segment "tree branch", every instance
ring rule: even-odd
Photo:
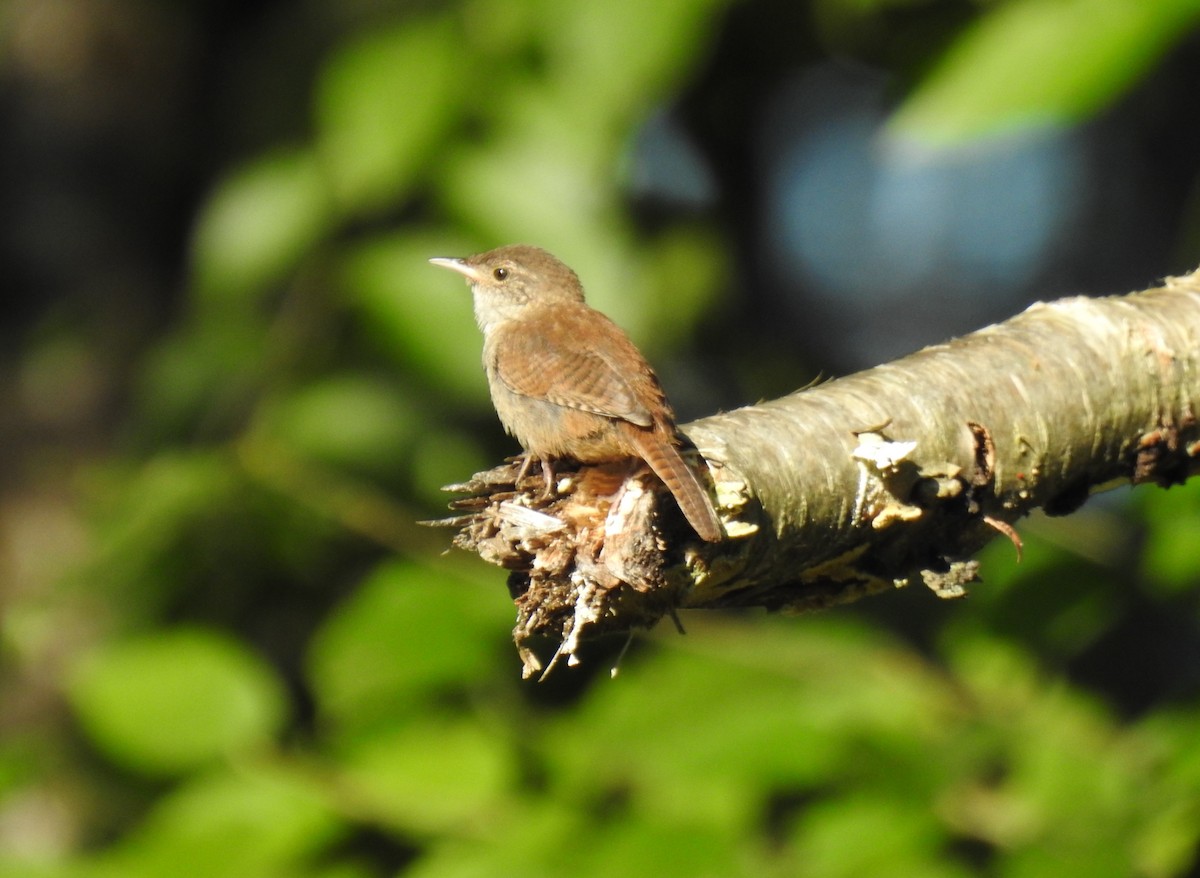
[[[710,547],[695,540],[662,487],[648,474],[613,465],[568,471],[549,497],[536,477],[513,486],[516,469],[510,462],[451,489],[470,495],[455,502],[456,544],[512,571],[508,580],[519,613],[514,635],[528,676],[543,668],[532,647],[541,634],[559,644],[551,664],[564,656],[572,663],[584,638],[653,624],[677,608],[756,606],[801,610],[838,604],[920,580],[942,597],[957,597],[977,575],[971,555],[997,534],[1019,542],[1012,524],[1038,506],[1054,516],[1073,512],[1096,490],[1122,482],[1179,484],[1200,467],[1200,276],[1200,271],[1138,294],[1098,299],[1079,297],[1034,306],[1008,321],[884,365],[776,400],[697,421],[683,428],[709,464],[729,539]]]

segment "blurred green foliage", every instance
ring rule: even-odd
[[[214,632],[174,629],[128,639],[97,650],[81,662],[68,686],[73,708],[87,734],[112,761],[132,770],[169,776],[190,771],[268,743],[280,730],[285,712],[284,690],[272,673],[239,642]]]
[[[531,239],[570,258],[605,309],[654,352],[684,338],[726,280],[718,231],[685,224],[640,237],[623,207],[617,171],[632,129],[700,64],[721,20],[722,4],[695,0],[547,2],[472,0],[441,12],[375,17],[339,36],[315,78],[309,136],[232,167],[210,194],[194,228],[186,314],[143,363],[124,451],[91,468],[82,483],[93,513],[84,557],[51,593],[16,598],[2,625],[7,675],[51,690],[69,712],[32,708],[0,730],[0,875],[51,878],[269,878],[678,875],[1166,876],[1195,874],[1200,846],[1200,709],[1163,697],[1137,718],[1125,715],[1065,669],[1104,640],[1135,601],[1167,614],[1195,614],[1200,571],[1200,486],[1135,494],[1139,526],[1105,512],[1031,526],[1021,567],[1007,544],[988,550],[985,585],[920,648],[849,610],[814,619],[688,617],[689,636],[644,636],[614,683],[564,673],[544,686],[518,683],[502,572],[441,552],[448,538],[413,524],[440,511],[435,486],[469,475],[497,454],[475,337],[466,290],[423,260]],[[902,129],[942,139],[1090,112],[1140,74],[1194,16],[1195,4],[1018,0],[988,8],[950,47],[897,118]],[[825,3],[847,28],[888,4]],[[422,203],[420,223],[397,217],[401,205]]]
[[[1117,96],[1200,21],[1200,5],[1193,0],[1149,0],[1140,4],[1121,0],[1018,0],[997,5],[963,32],[893,119],[893,131],[933,143],[954,143],[985,135],[1011,134],[1049,124],[1065,125],[1082,120]]]

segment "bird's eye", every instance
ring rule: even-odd
[[[509,275],[509,271],[507,268],[499,267],[493,270],[493,277],[498,281],[503,281],[507,279]]]

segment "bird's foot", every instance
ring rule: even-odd
[[[552,461],[548,458],[539,458],[544,481],[542,499],[549,499],[557,493],[555,476]],[[513,483],[515,488],[527,476],[535,457],[531,452],[525,452]]]
[[[543,499],[548,499],[554,495],[557,491],[557,487],[552,462],[548,457],[541,460],[544,482],[544,488]]]
[[[513,482],[515,488],[519,484],[526,476],[534,458],[531,453],[525,452],[521,457],[521,463]]]

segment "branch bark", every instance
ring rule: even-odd
[[[881,366],[775,400],[696,421],[683,429],[708,463],[729,539],[709,547],[694,539],[663,488],[646,472],[624,472],[620,466],[584,467],[566,473],[549,495],[536,477],[515,486],[512,462],[450,489],[470,495],[452,504],[461,514],[443,522],[460,528],[454,543],[510,570],[509,583],[519,613],[514,635],[528,677],[543,669],[535,647],[542,636],[558,644],[551,661],[577,662],[578,646],[588,637],[653,624],[676,609],[751,606],[797,610],[825,607],[921,580],[942,597],[958,597],[977,575],[972,553],[1002,533],[1021,547],[1012,524],[1038,506],[1053,515],[1069,514],[1098,489],[1121,483],[1179,484],[1200,468],[1200,271],[1136,294],[1098,299],[1079,297],[1037,304],[1006,322]]]

